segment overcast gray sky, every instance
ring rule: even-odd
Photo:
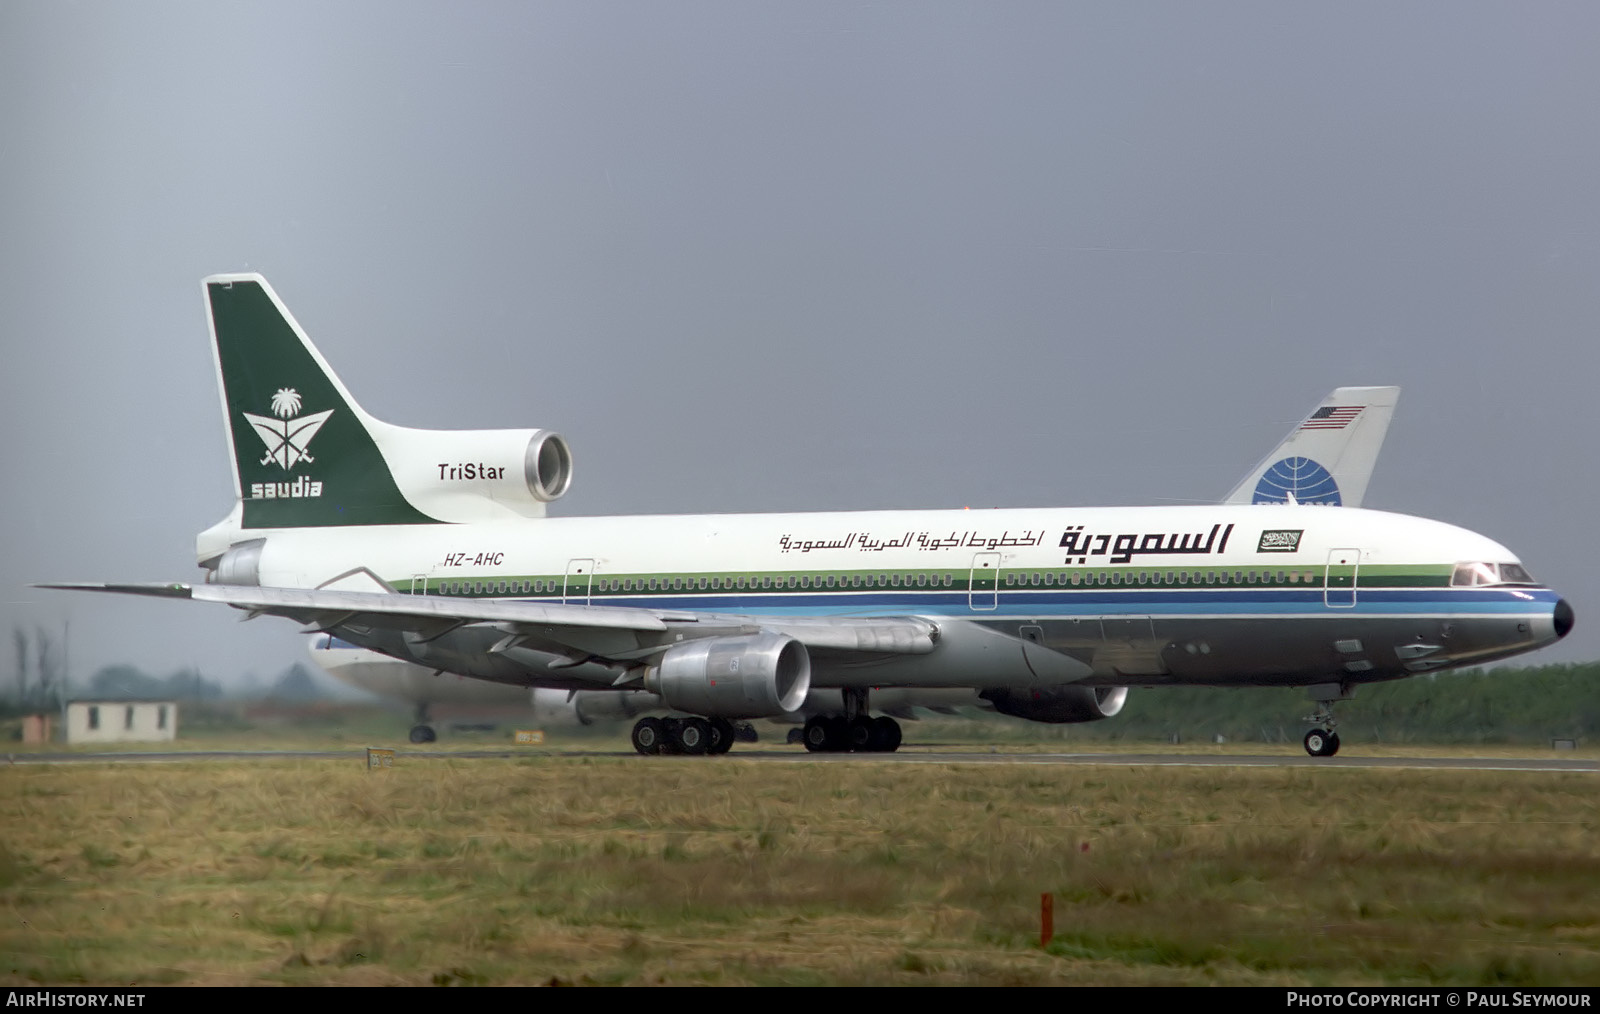
[[[1586,3],[332,3],[80,3],[10,0],[0,5],[0,501],[1,626],[70,623],[76,677],[109,662],[265,676],[305,657],[293,624],[194,605],[32,591],[34,580],[194,580],[193,536],[225,514],[232,500],[198,279],[214,271],[263,271],[367,410],[396,423],[427,427],[550,426],[568,435],[577,463],[564,514],[1161,503],[1217,498],[1332,386],[1399,383],[1405,390],[1367,504],[1462,524],[1505,543],[1578,610],[1574,635],[1528,662],[1600,657],[1600,576],[1587,530],[1593,522],[1600,283],[1600,6]]]

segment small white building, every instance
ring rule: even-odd
[[[159,742],[175,740],[177,725],[177,704],[173,701],[110,701],[82,700],[67,703],[67,743]]]

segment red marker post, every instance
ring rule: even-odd
[[[1047,892],[1041,894],[1041,923],[1040,940],[1041,948],[1047,947],[1053,938],[1053,895]]]

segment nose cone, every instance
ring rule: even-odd
[[[1555,634],[1558,639],[1563,638],[1571,631],[1574,623],[1574,612],[1569,603],[1563,598],[1557,602],[1553,610],[1552,619]]]

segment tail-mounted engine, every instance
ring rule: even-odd
[[[802,705],[810,686],[811,666],[804,644],[786,635],[766,631],[755,635],[701,639],[676,645],[665,653],[659,666],[649,671],[644,687],[660,695],[668,707],[708,717],[735,718],[769,717],[793,711]]]
[[[260,567],[261,555],[265,545],[266,539],[255,539],[235,544],[219,556],[203,561],[201,565],[208,570],[206,582],[210,584],[218,584],[255,587],[260,585]]]
[[[551,502],[563,496],[569,488],[572,476],[572,454],[564,438],[552,431],[538,430],[533,433],[524,452],[524,480],[531,495],[539,502]]]
[[[1037,722],[1057,724],[1089,722],[1113,717],[1122,709],[1127,695],[1128,687],[1089,687],[1076,684],[1035,689],[1021,688],[1000,688],[983,691],[979,696],[991,703],[1000,713]]]
[[[571,450],[562,436],[550,430],[505,430],[443,431],[408,429],[373,423],[373,429],[398,486],[412,506],[436,520],[459,523],[544,516],[546,504],[563,496],[571,484],[573,463]]]

